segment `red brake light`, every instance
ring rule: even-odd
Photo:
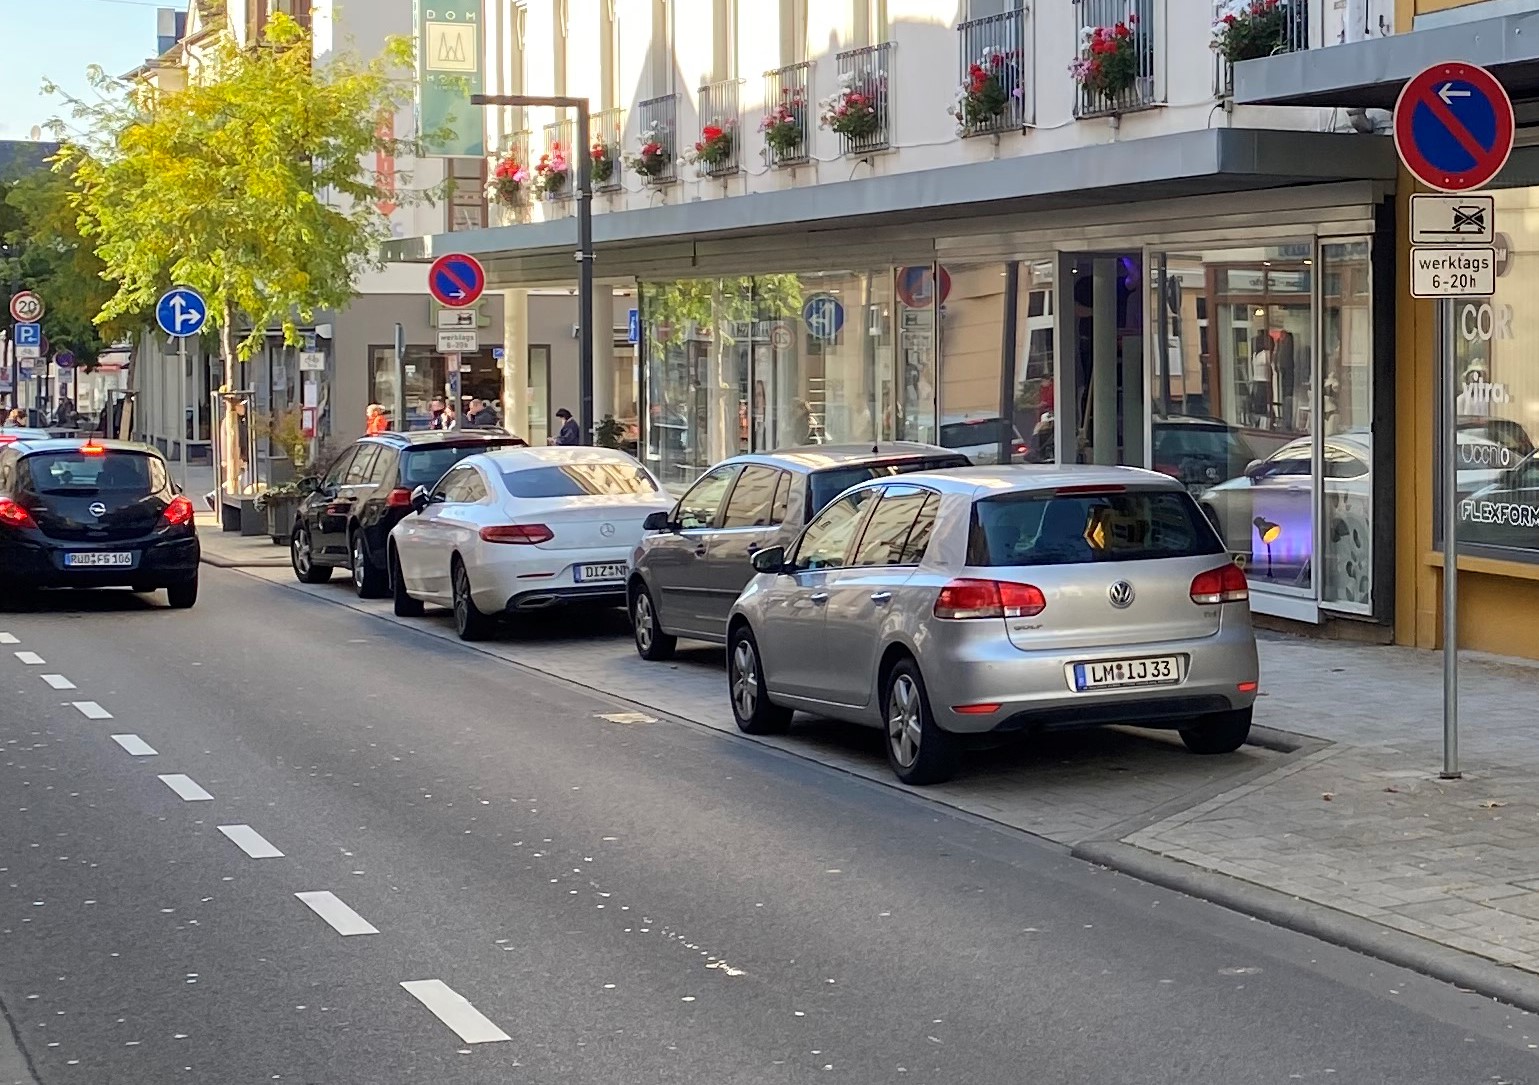
[[[162,519],[167,525],[174,526],[185,524],[193,520],[195,513],[195,508],[190,499],[182,495],[178,495],[172,499],[165,509]]]
[[[11,498],[0,497],[0,524],[15,528],[29,529],[37,527],[28,510],[18,504]]]
[[[91,442],[87,442],[80,447],[80,453],[84,455],[103,455],[106,450],[103,446]]]
[[[1060,487],[1054,491],[1057,496],[1081,496],[1120,493],[1125,492],[1126,486],[1114,484],[1101,484],[1099,485],[1080,485]]]
[[[549,526],[541,524],[532,525],[502,525],[485,527],[480,530],[479,535],[482,540],[491,543],[535,545],[550,541],[555,537]]]
[[[1210,605],[1248,600],[1248,584],[1244,571],[1237,565],[1231,562],[1221,567],[1198,574],[1191,583],[1190,596],[1195,605]]]
[[[957,579],[941,589],[934,607],[934,613],[937,618],[957,620],[980,618],[1008,618],[1031,617],[1041,613],[1045,609],[1046,601],[1042,591],[1033,585],[975,579]]]
[[[19,440],[19,437],[15,434],[8,434],[0,433],[0,445],[13,443]]]
[[[387,508],[402,508],[411,506],[412,490],[404,488],[396,488],[388,493],[385,502]]]

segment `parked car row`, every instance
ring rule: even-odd
[[[783,730],[796,709],[883,729],[890,766],[901,781],[919,785],[946,779],[966,747],[1025,732],[1118,723],[1170,728],[1196,753],[1232,752],[1248,738],[1259,673],[1245,576],[1181,479],[1133,468],[973,465],[958,451],[930,445],[818,446],[734,457],[714,467],[675,500],[631,455],[606,448],[516,448],[494,435],[387,434],[358,441],[314,486],[297,514],[292,549],[296,577],[312,584],[347,566],[360,596],[391,595],[397,616],[418,616],[427,603],[451,608],[458,636],[471,641],[490,635],[498,620],[563,607],[628,607],[638,655],[652,661],[669,658],[681,637],[726,646],[730,707],[741,730],[756,735]]]

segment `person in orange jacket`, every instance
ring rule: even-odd
[[[389,431],[390,423],[383,406],[379,404],[370,404],[366,409],[366,435],[374,435]]]

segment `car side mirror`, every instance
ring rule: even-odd
[[[754,553],[751,558],[751,563],[756,572],[778,574],[785,570],[785,548],[781,546],[772,546],[760,550]]]
[[[1256,480],[1264,461],[1257,459],[1252,459],[1246,467],[1244,474],[1253,484]]]
[[[434,503],[435,498],[425,485],[419,485],[412,492],[410,502],[412,509],[419,514],[429,505]]]
[[[669,530],[671,526],[670,515],[667,511],[653,511],[644,520],[642,526],[644,531],[655,532]]]
[[[307,496],[314,493],[321,488],[321,479],[317,476],[306,476],[297,480],[293,485],[300,496]]]

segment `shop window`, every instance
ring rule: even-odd
[[[428,345],[408,345],[404,361],[404,395],[406,411],[405,423],[394,419],[394,429],[429,429],[432,419],[432,401],[436,398],[458,401],[452,404],[461,415],[471,399],[481,399],[498,410],[502,394],[502,371],[489,346],[475,353],[461,355],[461,371],[458,375],[448,373],[445,357]],[[372,364],[370,400],[388,407],[394,402],[396,364],[393,346],[375,346],[371,348]]]
[[[1014,433],[1025,447],[1017,455],[1027,463],[1055,463],[1054,417],[1056,353],[1055,346],[1055,261],[1049,260],[1020,262],[1017,283],[1016,363],[1012,409]]]
[[[1539,283],[1539,188],[1518,188],[1495,191],[1497,218],[1508,242],[1505,262],[1499,256],[1495,296],[1455,300],[1445,310],[1445,342],[1452,351],[1457,386],[1457,436],[1458,542],[1461,550],[1520,560],[1539,560],[1539,454],[1534,451],[1539,435],[1539,309],[1531,302]],[[1444,441],[1438,440],[1439,462]]]
[[[1154,339],[1151,435],[1152,467],[1182,481],[1215,525],[1232,553],[1246,565],[1253,587],[1314,598],[1316,511],[1319,489],[1314,447],[1313,368],[1316,352],[1313,314],[1314,244],[1302,244],[1157,255],[1151,280],[1149,333]],[[1343,299],[1341,321],[1356,321],[1356,299]],[[1356,381],[1342,361],[1339,375]],[[1365,377],[1370,351],[1361,358]]]
[[[1321,245],[1321,289],[1323,345],[1320,396],[1323,464],[1321,538],[1321,600],[1327,607],[1370,614],[1373,603],[1374,538],[1372,421],[1373,417],[1372,375],[1373,363],[1371,245],[1366,240]]]
[[[975,464],[999,463],[1002,445],[1010,455],[1022,442],[1012,419],[1000,416],[1005,311],[1009,274],[1003,264],[946,267],[951,289],[939,315],[940,407],[939,444],[966,454]]]

